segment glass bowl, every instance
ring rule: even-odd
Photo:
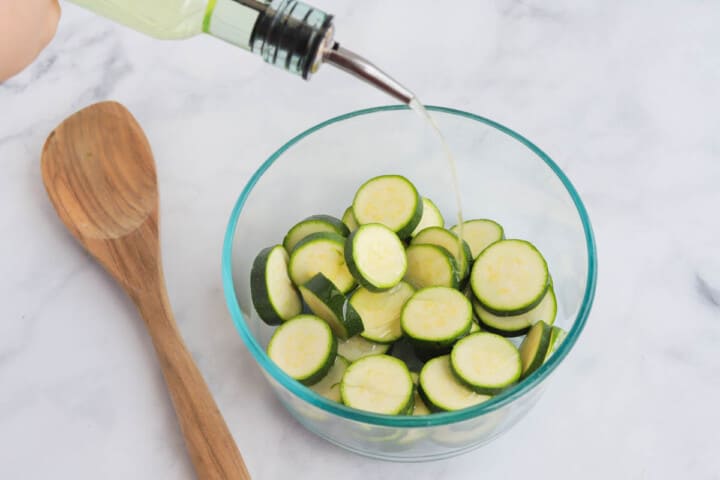
[[[467,409],[424,416],[387,416],[356,410],[328,400],[287,376],[266,355],[265,348],[273,330],[261,321],[252,307],[249,284],[251,264],[261,248],[281,243],[286,231],[296,222],[312,214],[324,213],[340,217],[351,202],[357,188],[366,180],[379,174],[403,174],[415,184],[420,194],[433,200],[444,214],[447,226],[454,225],[457,211],[448,165],[439,143],[424,121],[404,106],[386,106],[352,112],[320,123],[291,139],[266,160],[244,188],[232,212],[225,238],[222,262],[224,290],[231,316],[241,337],[283,405],[307,429],[337,445],[360,454],[393,461],[426,461],[458,455],[491,441],[523,418],[537,401],[554,369],[564,360],[580,336],[590,311],[596,284],[596,250],[589,218],[576,190],[558,166],[536,146],[517,133],[493,121],[466,112],[442,107],[427,107],[444,133],[456,160],[464,219],[491,218],[504,225],[506,237],[527,239],[536,245],[548,261],[558,302],[557,324],[569,332],[566,338],[549,360],[523,381],[483,403]]]

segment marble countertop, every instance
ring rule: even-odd
[[[41,182],[39,158],[44,138],[65,116],[93,102],[112,98],[126,104],[144,127],[156,154],[161,190],[162,243],[169,293],[181,330],[210,385],[255,478],[431,479],[510,478],[671,478],[720,479],[720,214],[720,57],[717,3],[658,1],[612,2],[513,0],[454,3],[451,9],[432,1],[318,0],[316,4],[336,14],[338,38],[402,79],[428,103],[465,109],[507,124],[539,144],[567,172],[586,202],[596,233],[600,259],[598,295],[586,330],[535,409],[520,424],[489,446],[457,458],[425,464],[394,464],[363,458],[334,447],[302,429],[277,403],[230,322],[221,288],[220,251],[227,218],[241,188],[263,159],[292,135],[328,117],[366,106],[389,103],[383,95],[327,67],[308,83],[264,64],[259,59],[206,36],[178,43],[155,41],[66,4],[57,37],[32,67],[0,87],[0,410],[0,479],[189,479],[193,475],[149,339],[132,305],[66,233],[48,201]]]

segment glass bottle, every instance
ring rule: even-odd
[[[409,103],[414,97],[410,92],[364,58],[339,46],[334,40],[334,28],[331,15],[302,2],[294,0],[70,0],[75,3],[108,18],[158,39],[182,39],[206,33],[259,55],[267,62],[308,79],[316,72],[322,63],[332,64],[378,87],[404,103]]]

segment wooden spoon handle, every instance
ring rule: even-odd
[[[250,476],[234,440],[202,376],[182,339],[174,319],[164,288],[159,288],[160,294],[155,289],[152,293],[133,298],[147,324],[162,370],[187,447],[198,478],[202,480],[250,480]]]

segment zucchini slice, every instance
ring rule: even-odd
[[[423,213],[420,222],[410,236],[415,236],[424,229],[430,227],[444,227],[444,219],[438,207],[429,199],[424,197],[422,198],[423,206]]]
[[[467,243],[463,241],[454,233],[441,227],[428,227],[417,234],[411,241],[411,245],[424,244],[436,245],[444,248],[454,256],[458,269],[458,275],[460,280],[464,279],[469,272],[469,267],[472,260],[471,250]]]
[[[345,238],[338,234],[329,232],[319,232],[308,235],[297,244],[290,255],[289,268],[289,275],[295,285],[299,286],[304,284],[318,273],[323,273],[342,293],[346,293],[352,289],[355,284],[355,279],[349,271],[344,258],[344,250]]]
[[[337,337],[341,339],[346,339],[363,331],[363,325],[360,316],[348,302],[346,298],[335,286],[330,280],[321,273],[319,273],[299,288],[305,302],[313,313],[327,322]]]
[[[364,224],[354,231],[348,238],[345,244],[344,253],[347,266],[360,285],[371,291],[377,292],[387,290],[398,284],[405,275],[407,268],[407,260],[404,245],[393,231],[381,224]]]
[[[419,346],[423,350],[429,348],[440,348],[448,346],[467,334],[471,327],[472,321],[472,308],[468,299],[459,291],[445,287],[431,287],[417,291],[406,303],[401,314],[401,324],[403,332],[410,338],[414,345]]]
[[[397,233],[400,238],[407,238],[415,229],[422,218],[423,204],[415,186],[405,177],[398,175],[383,175],[371,179],[365,182],[357,191],[352,204],[352,211],[359,225],[370,223],[381,223]]]
[[[495,334],[484,332],[480,332],[465,337],[457,342],[453,348],[450,357],[451,367],[458,379],[472,389],[480,393],[491,395],[498,393],[507,387],[513,384],[520,378],[522,371],[521,356],[517,349],[510,341],[503,337]]]
[[[453,256],[446,249],[435,245],[420,244],[409,246],[406,251],[407,263],[407,269],[405,277],[406,281],[418,289],[435,286],[441,286],[453,288],[457,288],[459,281],[457,264]]]
[[[412,415],[415,416],[428,415],[432,413],[426,405],[422,399],[419,389],[419,373],[411,371],[410,374],[415,388],[414,397],[414,401]]]
[[[439,411],[450,411],[463,409],[484,402],[492,397],[478,393],[468,388],[459,381],[452,372],[449,354],[429,360],[423,367],[420,373],[420,390],[427,406],[432,410]]]
[[[412,412],[412,416],[417,416],[428,415],[432,413],[426,405],[423,400],[420,394],[418,389],[416,387],[414,394],[414,403]]]
[[[552,327],[541,320],[533,325],[524,339],[519,348],[520,357],[522,362],[522,378],[526,377],[532,373],[543,364],[548,352],[552,331]]]
[[[498,316],[488,311],[477,301],[473,299],[473,305],[474,311],[480,322],[486,330],[508,337],[513,337],[523,335],[527,333],[531,326],[541,320],[550,325],[554,323],[556,317],[557,307],[556,299],[553,288],[549,287],[547,292],[540,303],[535,307],[529,311],[519,315],[509,316]]]
[[[285,322],[276,329],[271,338],[267,348],[268,356],[288,375],[306,385],[312,385],[320,381],[327,373],[335,361],[337,346],[337,342],[328,324],[323,320],[313,315],[299,315]]]
[[[402,330],[400,320],[402,309],[409,298],[414,294],[415,290],[407,282],[401,282],[389,291],[374,293],[362,287],[355,290],[350,298],[350,303],[359,314],[364,327],[361,336],[373,342],[384,343],[391,343],[399,339],[402,335]]]
[[[280,244],[262,250],[255,259],[251,271],[251,296],[253,304],[260,318],[268,325],[277,325],[301,313],[302,305],[300,297],[288,275],[288,254]]]
[[[471,334],[476,333],[482,331],[482,330],[478,324],[474,321],[473,321],[471,325],[471,327],[468,334]]]
[[[473,266],[471,276],[471,285],[474,295],[486,310],[500,316],[517,315],[527,312],[540,303],[549,286],[549,276],[547,263],[539,251],[529,242],[522,240],[502,240],[494,243],[481,252]]]
[[[406,413],[412,404],[414,389],[412,379],[405,363],[398,359],[387,355],[374,355],[359,359],[351,364],[345,372],[340,387],[342,400],[345,405],[355,408],[376,413],[393,415]]]
[[[366,356],[384,354],[389,350],[391,344],[382,344],[369,341],[358,335],[338,342],[338,354],[342,356],[351,362],[355,361]]]
[[[287,233],[283,241],[283,245],[288,252],[292,251],[299,241],[311,234],[321,232],[326,232],[335,233],[346,238],[350,233],[348,227],[340,220],[335,217],[328,215],[313,215],[303,220],[292,227]]]
[[[326,375],[317,383],[309,387],[320,395],[328,399],[339,403],[341,402],[340,389],[340,383],[345,372],[350,363],[347,359],[337,354],[334,363]]]
[[[352,206],[349,206],[344,212],[342,217],[342,221],[350,232],[352,232],[358,228],[358,224],[352,211]]]
[[[481,252],[494,242],[504,239],[504,230],[502,226],[493,220],[485,219],[475,219],[466,221],[462,223],[462,237],[468,244],[470,248],[472,259],[476,259]],[[461,232],[460,224],[451,228],[451,231],[455,233],[459,236]]]
[[[545,358],[545,362],[554,353],[566,337],[567,332],[561,328],[557,326],[552,326],[552,330],[548,350]]]

